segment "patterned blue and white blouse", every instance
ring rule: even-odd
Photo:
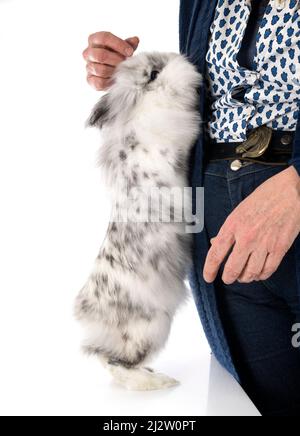
[[[274,130],[295,131],[299,113],[300,91],[300,0],[270,0],[260,25],[256,42],[256,52],[254,60],[255,70],[249,70],[240,66],[237,60],[238,55],[251,11],[251,0],[219,0],[216,10],[215,18],[211,28],[211,38],[207,57],[208,75],[210,95],[212,99],[212,116],[208,125],[210,136],[218,142],[233,142],[244,141],[247,137],[247,131],[262,125],[266,125]],[[235,98],[243,89],[245,93],[242,100]]]

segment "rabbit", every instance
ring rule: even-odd
[[[169,388],[178,384],[177,380],[149,369],[147,365],[166,343],[175,312],[189,295],[185,280],[191,261],[191,234],[186,232],[184,221],[175,223],[174,217],[182,212],[182,202],[175,203],[172,207],[170,221],[141,219],[141,214],[148,208],[148,201],[143,194],[153,188],[166,192],[174,187],[182,189],[188,186],[188,161],[193,146],[200,132],[199,97],[198,91],[202,80],[199,71],[183,56],[175,53],[145,52],[123,61],[116,69],[111,87],[94,108],[88,122],[88,126],[97,127],[102,130],[102,144],[99,154],[99,161],[112,202],[111,218],[105,239],[89,279],[77,297],[75,305],[75,316],[82,324],[85,334],[82,347],[85,353],[97,356],[110,372],[117,383],[130,390],[149,390]],[[130,217],[127,221],[119,218],[120,213],[129,209]]]

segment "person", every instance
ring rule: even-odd
[[[191,275],[191,283],[197,307],[207,336],[214,353],[223,366],[235,376],[264,416],[298,416],[300,412],[300,351],[293,340],[293,332],[300,319],[300,133],[299,121],[300,75],[300,2],[295,0],[182,0],[180,7],[180,49],[198,68],[204,78],[200,96],[200,107],[204,128],[195,146],[191,161],[191,182],[193,187],[203,186],[205,190],[205,229],[194,237],[194,266]],[[82,53],[87,63],[87,80],[96,90],[105,90],[109,88],[114,70],[119,63],[134,53],[139,44],[138,36],[123,40],[108,32],[100,32],[89,36],[89,47]]]

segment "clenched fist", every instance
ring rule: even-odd
[[[87,80],[89,84],[97,90],[100,91],[107,89],[111,84],[111,78],[117,65],[128,57],[132,56],[139,44],[139,37],[134,37],[123,40],[109,32],[99,32],[91,35],[89,38],[89,44],[88,48],[84,50],[83,55],[84,58],[87,62]]]

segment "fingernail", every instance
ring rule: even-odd
[[[225,277],[223,275],[222,279],[223,283],[227,285],[229,285],[233,284],[235,280],[233,278]]]
[[[131,56],[133,53],[133,49],[130,47],[128,47],[125,51],[126,56]]]

